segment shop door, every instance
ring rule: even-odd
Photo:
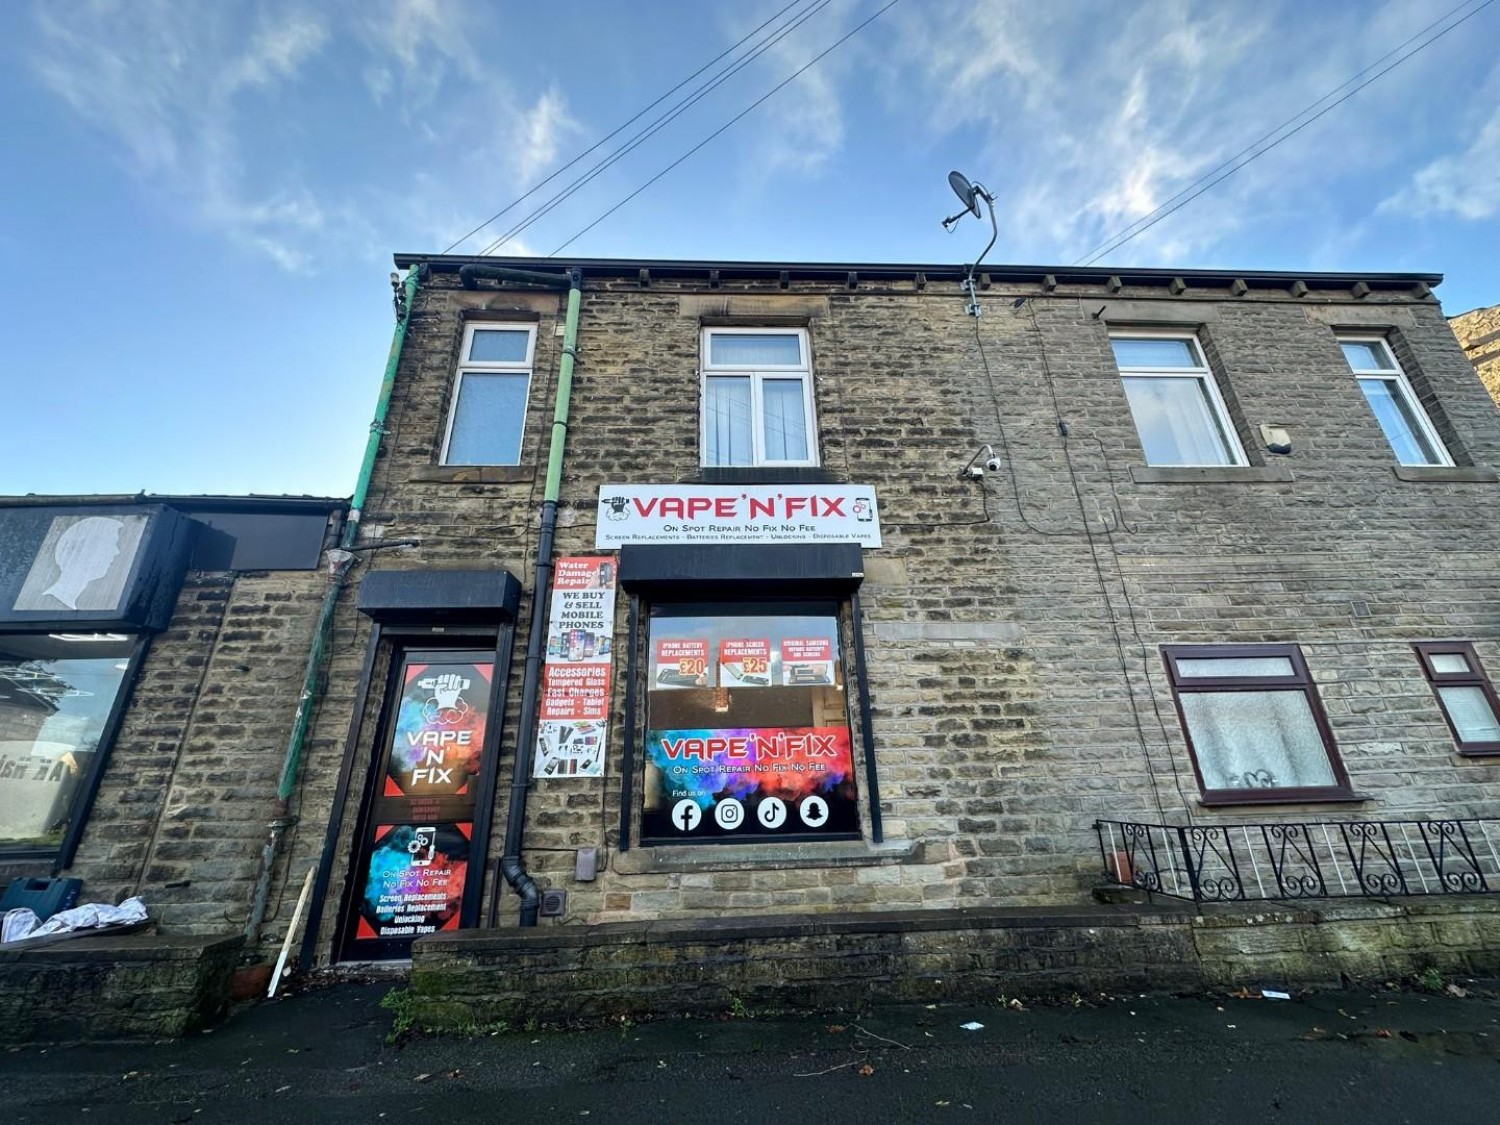
[[[410,648],[395,652],[371,773],[356,834],[339,943],[341,959],[363,961],[408,958],[413,940],[430,933],[474,926],[481,892],[498,721],[493,715],[503,704],[503,691],[495,691],[495,651]]]

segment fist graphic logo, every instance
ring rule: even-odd
[[[601,498],[601,502],[609,506],[609,510],[606,514],[607,518],[613,521],[625,521],[628,517],[627,507],[628,497],[611,497],[609,498]]]
[[[418,681],[418,686],[431,692],[432,696],[423,705],[424,720],[442,725],[452,725],[461,721],[470,712],[470,707],[460,694],[471,686],[472,680],[454,673],[446,673]]]

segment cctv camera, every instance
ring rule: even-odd
[[[995,456],[991,456],[985,463],[986,470],[990,472],[999,472],[1002,466],[999,458]]]

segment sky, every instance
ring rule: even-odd
[[[684,96],[796,18],[804,21],[493,252],[517,255],[922,263],[967,263],[989,236],[972,218],[947,235],[939,221],[958,208],[945,176],[957,168],[995,193],[1001,234],[989,261],[1068,266],[1360,72],[1457,5],[1459,0],[1016,0],[902,0],[597,225],[595,220],[889,2],[871,0],[574,0],[569,4],[398,0],[10,0],[0,59],[0,145],[5,173],[0,242],[8,276],[0,412],[6,423],[0,493],[350,494],[394,327],[388,279],[393,251],[479,253]],[[1500,301],[1500,3],[1467,0],[1471,19],[1099,262],[1138,267],[1440,272],[1449,315]],[[478,235],[465,234],[770,19],[767,28]]]

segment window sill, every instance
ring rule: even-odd
[[[1361,794],[1350,791],[1324,790],[1304,790],[1281,792],[1217,793],[1202,795],[1197,802],[1200,807],[1211,809],[1230,809],[1238,807],[1296,806],[1335,804],[1359,804],[1372,802],[1374,798],[1366,794]]]
[[[1397,465],[1391,468],[1397,479],[1410,482],[1467,483],[1500,483],[1500,473],[1490,469],[1474,467],[1432,466],[1415,466]]]
[[[1290,465],[1268,465],[1264,466],[1213,466],[1199,467],[1177,466],[1131,466],[1131,476],[1135,483],[1146,484],[1240,483],[1244,484],[1289,482],[1295,479]]]
[[[1500,743],[1476,743],[1466,747],[1460,747],[1455,751],[1454,756],[1457,760],[1478,759],[1492,759],[1500,758]]]
[[[795,467],[765,466],[761,467],[704,467],[681,482],[716,485],[802,484],[847,483],[844,477],[819,467]]]
[[[413,469],[407,480],[413,483],[446,483],[469,484],[500,483],[530,483],[535,479],[536,470],[534,466],[448,466],[435,465]]]
[[[887,841],[878,845],[859,840],[824,842],[704,845],[674,845],[638,846],[615,856],[611,869],[620,874],[645,874],[661,872],[737,871],[771,868],[810,868],[867,866],[930,862],[924,847],[913,841]]]

